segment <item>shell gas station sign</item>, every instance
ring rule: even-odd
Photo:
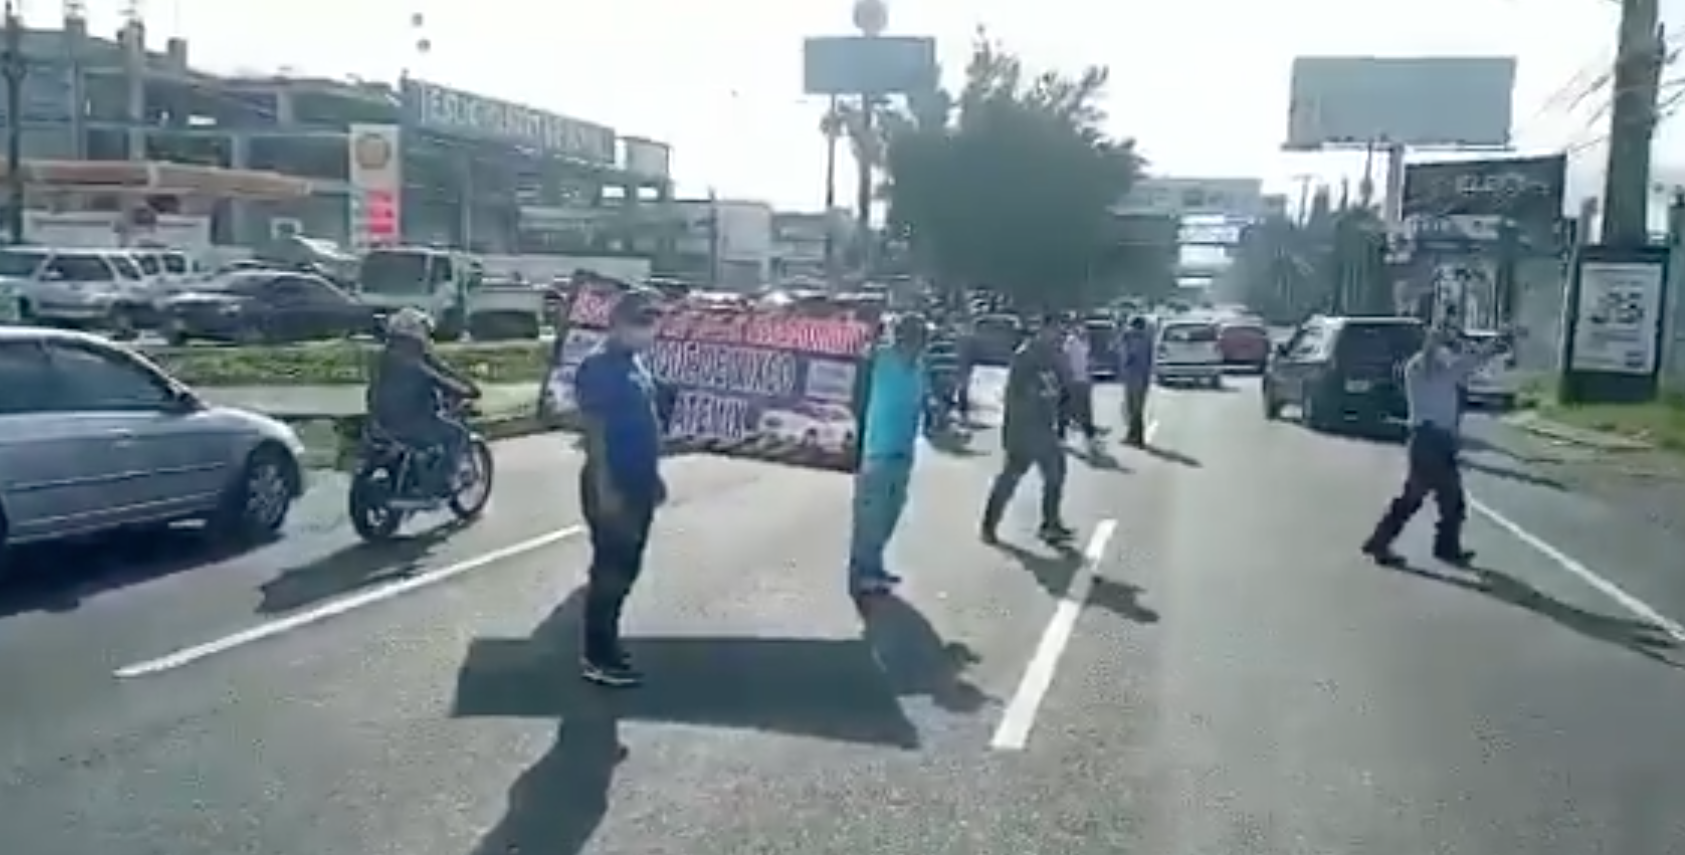
[[[351,191],[348,195],[352,245],[358,247],[389,245],[401,242],[401,200],[402,186],[400,133],[397,125],[358,124],[351,127],[348,139],[349,173]]]

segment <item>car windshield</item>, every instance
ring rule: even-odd
[[[1210,325],[1200,324],[1169,325],[1164,329],[1163,337],[1165,341],[1175,343],[1206,343],[1215,341],[1217,337],[1216,329]]]
[[[268,272],[242,272],[212,278],[197,288],[202,291],[217,292],[246,297],[260,296],[267,290],[276,275]]]
[[[179,274],[188,272],[189,268],[188,260],[185,256],[177,254],[167,254],[162,257],[162,264],[165,271],[174,274]]]
[[[379,251],[368,254],[362,261],[359,273],[359,281],[364,292],[374,294],[406,294],[425,293],[429,290],[428,269],[429,254],[421,252]]]
[[[130,256],[121,254],[114,254],[107,257],[120,278],[130,280],[138,280],[144,278],[140,268]]]
[[[134,259],[138,264],[141,270],[147,275],[156,275],[163,271],[163,267],[162,262],[158,256],[147,254],[135,254]]]
[[[0,276],[23,277],[34,276],[48,256],[47,252],[39,250],[17,249],[0,250]]]
[[[1425,334],[1421,324],[1393,322],[1389,323],[1347,323],[1338,337],[1336,356],[1368,362],[1396,362],[1405,359],[1420,349]]]

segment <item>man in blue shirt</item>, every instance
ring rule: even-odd
[[[1126,430],[1125,442],[1138,447],[1145,445],[1145,407],[1151,386],[1154,358],[1153,333],[1144,317],[1137,315],[1131,319],[1119,342],[1120,378],[1124,391]]]
[[[872,356],[859,468],[855,480],[849,576],[850,589],[857,594],[885,593],[900,579],[886,570],[884,553],[905,507],[928,389],[921,357],[929,335],[926,319],[914,313],[897,318],[890,343]]]
[[[609,686],[631,686],[641,682],[621,643],[619,625],[624,604],[640,574],[655,509],[666,500],[666,488],[659,472],[661,437],[655,382],[641,355],[655,343],[658,312],[650,297],[638,291],[623,294],[611,311],[609,337],[580,363],[574,383],[586,444],[586,461],[580,475],[581,502],[592,549],[585,606],[582,646],[582,675],[590,681]]]

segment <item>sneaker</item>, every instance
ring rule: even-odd
[[[893,591],[893,583],[879,576],[860,576],[851,579],[850,584],[851,593],[856,596],[876,596],[887,595]]]
[[[581,662],[581,675],[583,679],[601,686],[615,688],[628,688],[640,685],[643,677],[628,665],[614,664],[597,664],[587,660]]]
[[[1389,547],[1367,543],[1359,548],[1362,553],[1379,565],[1387,567],[1403,567],[1406,563],[1404,559]]]
[[[1468,568],[1472,563],[1476,553],[1472,550],[1457,548],[1459,549],[1436,549],[1433,554],[1436,559],[1449,565],[1460,568]]]
[[[979,532],[979,536],[982,542],[989,545],[996,545],[1000,543],[999,536],[994,527],[986,526],[980,526]]]
[[[1040,527],[1037,534],[1042,540],[1051,544],[1061,544],[1070,542],[1075,536],[1075,531],[1059,523],[1048,523]]]

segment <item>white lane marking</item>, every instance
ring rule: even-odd
[[[1082,564],[1077,569],[1046,628],[991,741],[991,749],[1016,752],[1025,748],[1041,703],[1051,687],[1059,661],[1072,636],[1077,620],[1093,589],[1096,572],[1118,523],[1108,518],[1100,522],[1091,536],[1084,551]]]
[[[549,546],[579,535],[584,531],[583,526],[575,525],[492,550],[470,559],[399,580],[325,603],[317,607],[252,627],[242,631],[157,658],[123,667],[113,673],[117,679],[126,679],[150,675],[179,668],[205,658],[283,634],[439,583],[489,565]]]
[[[1484,503],[1471,497],[1468,503],[1471,508],[1598,592],[1604,595],[1641,620],[1652,624],[1677,641],[1685,643],[1685,626],[1663,615],[1646,603]]]

